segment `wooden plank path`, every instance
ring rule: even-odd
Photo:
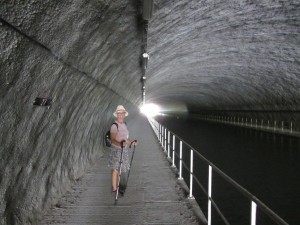
[[[141,224],[152,225],[174,225],[205,224],[205,221],[199,212],[193,210],[195,203],[187,199],[187,193],[183,191],[181,182],[177,180],[175,175],[152,130],[150,125],[145,117],[141,116],[128,124],[131,138],[137,139],[140,143],[136,148],[129,177],[127,190],[124,196],[120,197],[116,206],[114,204],[114,196],[111,195],[111,175],[110,170],[107,166],[107,152],[103,157],[99,158],[93,166],[86,172],[85,176],[81,179],[73,186],[71,191],[61,198],[59,202],[52,208],[46,212],[42,220],[37,224],[44,225],[66,225],[116,225],[120,224],[125,225]]]

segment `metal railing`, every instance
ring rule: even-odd
[[[222,123],[231,124],[237,126],[239,126],[261,130],[278,133],[285,134],[293,136],[300,136],[299,128],[298,130],[294,125],[293,121],[285,121],[269,120],[258,118],[241,117],[237,116],[229,116],[209,115],[201,115],[196,118],[208,121],[212,121]]]
[[[208,225],[212,225],[212,209],[214,209],[226,225],[230,224],[214,200],[212,196],[212,185],[213,187],[212,178],[214,173],[218,174],[222,179],[228,183],[237,191],[246,197],[251,202],[250,223],[252,225],[256,225],[257,221],[257,208],[261,210],[270,219],[277,224],[282,225],[288,225],[288,223],[286,222],[262,202],[247,190],[236,182],[217,167],[187,143],[175,134],[170,131],[164,127],[152,118],[148,118],[153,130],[162,146],[167,156],[172,162],[172,166],[178,169],[178,179],[183,180],[182,172],[184,167],[189,173],[189,193],[188,198],[194,198],[193,193],[193,182],[195,181],[199,187],[206,196],[208,200],[207,209],[207,217]],[[199,164],[201,162],[208,166],[208,186],[207,191],[201,183],[199,179],[194,172],[194,164]],[[183,160],[183,154],[188,154],[183,151],[183,146],[190,150],[190,158],[188,163]],[[179,147],[179,155],[175,143],[177,139]],[[175,162],[176,158],[178,160],[179,168],[176,167]],[[172,145],[171,142],[171,135],[172,137]]]

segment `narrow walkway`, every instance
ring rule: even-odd
[[[116,225],[120,224],[137,225],[146,224],[169,225],[173,225],[205,224],[200,222],[199,217],[194,213],[191,201],[187,199],[186,194],[183,190],[182,186],[171,169],[165,155],[159,145],[149,123],[143,116],[128,124],[131,138],[137,139],[140,143],[136,148],[128,182],[128,186],[124,197],[119,198],[117,205],[114,205],[114,198],[111,194],[111,184],[110,171],[107,165],[107,156],[100,158],[84,177],[73,186],[72,191],[65,196],[52,208],[44,215],[43,220],[38,224],[43,225],[49,224],[54,225],[60,225],[64,224],[73,225]]]

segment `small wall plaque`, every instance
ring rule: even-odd
[[[47,107],[51,106],[52,102],[52,99],[48,98],[37,97],[34,102],[33,105],[40,106],[49,106]]]

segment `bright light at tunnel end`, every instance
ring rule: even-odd
[[[143,105],[140,109],[141,113],[145,114],[148,117],[155,117],[155,116],[160,114],[160,109],[158,105],[151,103]]]

